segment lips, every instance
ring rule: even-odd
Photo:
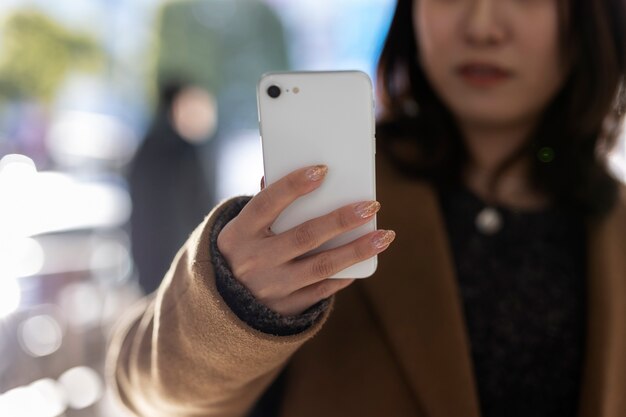
[[[474,86],[484,87],[498,84],[512,77],[512,72],[494,64],[473,62],[464,64],[457,67],[457,74],[467,83]]]

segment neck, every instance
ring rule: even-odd
[[[546,197],[532,188],[529,181],[530,159],[521,159],[512,164],[500,177],[494,190],[490,190],[490,183],[494,176],[498,167],[527,140],[533,126],[528,124],[517,126],[492,127],[467,124],[462,124],[461,129],[467,149],[469,158],[463,173],[463,179],[467,187],[490,203],[525,209],[542,208],[548,204]]]

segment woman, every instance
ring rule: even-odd
[[[492,0],[399,0],[379,66],[379,85],[384,111],[379,131],[378,194],[379,202],[359,202],[277,236],[266,229],[288,203],[320,186],[327,169],[307,166],[272,184],[251,199],[237,198],[215,208],[178,254],[162,287],[121,325],[111,347],[111,374],[122,400],[139,415],[224,416],[267,415],[290,416],[626,416],[626,328],[626,191],[606,171],[606,154],[616,140],[624,96],[626,26],[624,1]],[[332,236],[363,223],[379,209],[379,230],[346,246],[309,258],[295,258]],[[383,251],[375,276],[362,280],[327,280],[335,271]]]

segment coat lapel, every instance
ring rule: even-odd
[[[581,417],[617,417],[626,416],[626,188],[622,190],[621,201],[606,218],[599,222],[590,222],[588,226],[589,235],[588,246],[588,331],[586,361],[584,368],[581,398]]]
[[[384,165],[384,161],[379,161],[378,182],[384,185],[379,188],[378,200],[383,204],[378,219],[378,228],[392,229],[397,232],[396,242],[380,257],[377,275],[362,282],[364,291],[381,323],[381,331],[400,363],[402,370],[423,413],[431,417],[447,417],[451,416],[478,417],[479,411],[468,342],[451,256],[436,196],[428,185],[403,178]]]
[[[379,161],[378,180],[380,184],[378,199],[383,204],[378,219],[378,228],[392,229],[397,232],[396,242],[379,259],[378,276],[361,282],[365,294],[380,319],[381,331],[399,362],[403,372],[423,413],[431,417],[479,417],[480,413],[468,339],[461,301],[445,226],[434,190],[427,183],[409,180],[396,173],[384,161]],[[581,397],[580,417],[626,417],[626,279],[626,192],[622,191],[622,200],[603,221],[589,224],[588,258],[588,331]]]

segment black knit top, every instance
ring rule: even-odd
[[[485,205],[482,200],[463,186],[439,195],[456,267],[464,309],[483,417],[508,416],[550,416],[573,417],[577,414],[585,336],[585,313],[586,241],[584,221],[577,216],[555,207],[539,211],[514,211],[501,206],[496,207],[503,220],[500,231],[491,236],[481,233],[475,225],[475,218]]]

